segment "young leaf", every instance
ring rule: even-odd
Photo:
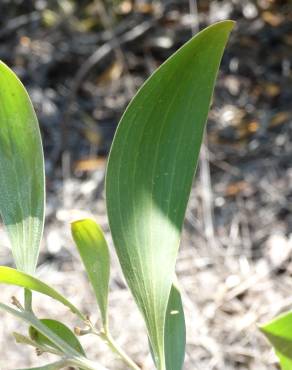
[[[39,319],[41,323],[46,326],[59,337],[65,342],[79,353],[85,357],[85,353],[79,341],[73,332],[64,324],[56,320],[48,319]],[[49,346],[56,349],[59,349],[54,343],[32,326],[29,326],[29,332],[30,338],[40,345],[44,345]]]
[[[108,246],[102,230],[99,225],[92,220],[88,219],[84,219],[72,223],[71,228],[73,237],[76,244],[89,278],[94,290],[101,314],[104,329],[107,330],[107,319],[108,297],[109,286],[110,264],[110,258]]]
[[[225,21],[213,25],[196,35],[161,66],[146,82],[129,105],[120,122],[110,152],[106,177],[106,196],[109,221],[116,250],[126,279],[136,301],[144,316],[153,350],[158,360],[157,365],[160,370],[165,370],[164,339],[164,321],[172,282],[182,226],[193,177],[196,167],[206,120],[216,77],[224,48],[233,25],[233,21]]]
[[[86,320],[85,316],[71,303],[68,300],[55,290],[46,284],[36,278],[9,267],[0,266],[0,284],[2,283],[6,284],[19,286],[28,289],[44,294],[62,303],[70,309],[74,313],[78,315],[81,320]]]
[[[38,123],[32,104],[24,87],[16,76],[4,63],[0,62],[0,213],[8,232],[16,265],[19,270],[33,274],[36,266],[43,229],[45,193],[44,186],[44,163],[41,139]]]
[[[279,316],[267,323],[260,326],[260,330],[263,332],[275,349],[277,355],[280,361],[281,367],[282,370],[292,370],[292,310]]]
[[[183,367],[184,358],[185,354],[186,334],[185,320],[181,296],[178,288],[173,284],[171,290],[168,303],[165,321],[165,331],[164,335],[165,341],[165,347],[166,369],[169,370],[181,370]]]

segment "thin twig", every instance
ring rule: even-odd
[[[202,203],[203,221],[204,219],[205,232],[208,242],[211,247],[215,247],[217,244],[215,237],[214,225],[213,214],[213,202],[211,180],[209,159],[207,137],[205,132],[200,153],[200,163],[199,161],[200,171],[201,191]],[[192,31],[193,35],[199,31],[198,9],[196,0],[189,0],[190,13],[193,19],[197,21],[192,25]]]
[[[41,13],[37,11],[33,11],[32,13],[26,14],[21,15],[10,20],[7,20],[6,25],[0,32],[0,38],[3,38],[14,32],[18,29],[30,23],[40,21],[42,17]]]
[[[121,49],[122,45],[132,42],[146,33],[161,19],[162,15],[159,15],[153,19],[145,21],[135,26],[130,30],[119,36],[116,36],[98,48],[81,66],[74,77],[67,100],[66,107],[61,124],[61,140],[59,148],[57,148],[55,158],[58,160],[62,151],[67,152],[67,132],[71,116],[74,110],[74,108],[78,91],[82,83],[91,70],[93,68],[118,48]]]
[[[125,53],[122,49],[119,41],[113,26],[113,16],[112,12],[107,11],[103,1],[97,0],[98,10],[100,14],[101,22],[103,23],[103,27],[109,32],[111,40],[115,45],[114,50],[115,56],[117,60],[122,66],[127,76],[129,77],[126,84],[126,88],[128,92],[131,97],[134,95],[135,91],[134,83],[130,75],[128,63]]]
[[[201,149],[200,156],[200,175],[201,187],[202,207],[204,223],[206,236],[209,244],[212,247],[218,246],[215,238],[213,210],[213,200],[211,180],[210,167],[208,152],[208,146],[207,137],[206,133],[205,133]]]
[[[189,0],[189,4],[190,14],[192,17],[194,21],[194,22],[191,26],[193,36],[194,35],[199,32],[199,23],[198,14],[197,1],[195,0]]]
[[[159,18],[154,19],[145,21],[137,25],[130,30],[126,32],[122,35],[106,42],[93,53],[81,66],[77,72],[73,81],[68,98],[68,103],[66,106],[66,113],[64,119],[64,123],[68,122],[68,115],[72,113],[72,107],[75,101],[76,95],[78,91],[81,84],[84,80],[92,68],[98,64],[113,51],[118,43],[119,47],[123,45],[133,41],[146,33],[155,25]]]

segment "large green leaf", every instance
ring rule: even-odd
[[[62,303],[70,309],[71,311],[79,316],[81,320],[86,320],[85,316],[70,302],[64,297],[54,289],[49,286],[48,285],[32,276],[9,267],[0,266],[0,284],[2,283],[11,285],[15,285],[44,294]]]
[[[51,319],[39,319],[41,323],[46,326],[59,337],[65,342],[79,353],[85,357],[85,353],[79,341],[73,332],[64,324],[59,321]],[[53,348],[59,349],[54,343],[32,326],[30,326],[29,330],[30,338],[40,345],[44,345],[49,346]]]
[[[18,269],[31,274],[35,271],[43,229],[45,192],[44,187],[44,163],[40,132],[37,119],[29,97],[23,85],[16,76],[4,63],[0,62],[0,214],[7,228],[11,243],[13,255]]]
[[[104,329],[107,330],[107,319],[108,297],[109,287],[110,265],[110,258],[108,246],[101,228],[92,219],[84,219],[72,223],[71,228],[73,237],[76,244],[91,283],[93,287],[100,310]]]
[[[281,367],[282,370],[292,370],[292,310],[279,316],[267,323],[260,326],[260,330],[264,333],[275,349],[277,355],[280,361]]]
[[[165,321],[165,331],[164,335],[165,339],[165,346],[166,368],[168,370],[180,370],[183,368],[183,364],[185,355],[186,333],[185,321],[181,295],[177,286],[173,284],[171,290],[168,303]]]
[[[224,21],[209,27],[194,37],[161,66],[146,82],[129,105],[120,122],[115,136],[109,158],[106,179],[106,193],[109,222],[116,250],[127,282],[145,319],[149,336],[160,370],[165,369],[164,343],[164,321],[172,282],[182,226],[193,177],[196,167],[206,120],[214,87],[216,77],[224,48],[233,25],[233,21]]]

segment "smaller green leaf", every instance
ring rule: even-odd
[[[109,284],[110,268],[110,260],[109,249],[102,230],[99,225],[90,219],[84,219],[82,220],[76,221],[71,224],[72,235],[75,242],[89,278],[95,293],[96,298],[101,314],[104,329],[107,330],[107,317]]]
[[[279,316],[267,323],[260,326],[260,329],[265,335],[273,346],[280,361],[281,367],[282,370],[292,370],[292,310]]]
[[[75,335],[67,326],[60,322],[56,320],[48,319],[40,319],[40,322],[49,328],[53,332],[57,335],[70,346],[82,355],[86,357],[83,349],[79,341]],[[54,343],[32,326],[29,326],[29,332],[30,338],[40,345],[50,346],[51,348],[59,349]]]
[[[173,284],[171,290],[166,314],[164,338],[165,344],[166,370],[181,370],[183,366],[184,359],[185,353],[186,335],[186,331],[184,313],[182,302],[181,295],[177,286]]]
[[[0,266],[0,283],[4,283],[6,284],[19,286],[28,289],[44,294],[62,303],[70,309],[74,313],[79,316],[80,319],[84,321],[86,320],[85,316],[70,302],[67,299],[54,289],[38,279],[27,274],[19,271],[15,269],[4,266]]]

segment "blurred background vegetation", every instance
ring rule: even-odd
[[[275,360],[266,343],[257,332],[256,322],[291,307],[292,276],[292,225],[291,208],[292,190],[291,149],[292,55],[292,4],[290,0],[111,0],[0,0],[0,58],[16,71],[28,90],[39,118],[45,150],[47,181],[47,220],[39,270],[44,278],[58,285],[91,314],[91,296],[83,288],[82,271],[70,238],[68,223],[74,219],[91,213],[109,234],[104,203],[103,182],[106,159],[117,123],[132,96],[151,73],[194,33],[211,23],[232,18],[237,22],[223,59],[208,124],[208,142],[195,183],[186,217],[185,229],[177,272],[185,291],[185,302],[189,317],[189,342],[186,369],[276,369]],[[118,313],[120,299],[126,306],[131,304],[114,258],[112,284],[112,308],[120,341],[126,343],[142,364],[148,363],[144,348],[138,345],[130,329],[123,338],[121,323],[127,318],[127,311]],[[24,351],[16,354],[11,337],[0,350],[0,368],[7,369],[19,365],[18,356],[31,364],[33,356]],[[0,228],[0,264],[13,265],[4,231]],[[14,323],[5,324],[0,320],[0,338],[1,344]],[[132,329],[144,330],[133,313]],[[92,348],[93,356],[102,357],[104,352]],[[68,272],[75,288],[66,286]],[[3,295],[9,296],[11,289],[7,288]],[[104,360],[112,365],[112,358]]]

